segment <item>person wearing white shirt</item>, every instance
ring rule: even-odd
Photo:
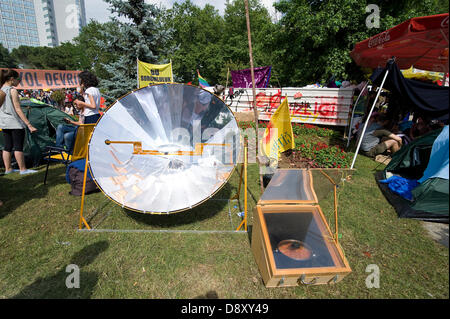
[[[84,91],[84,102],[77,99],[74,102],[75,106],[80,110],[84,116],[84,124],[95,124],[100,117],[99,110],[100,106],[101,94],[98,88],[98,80],[95,75],[88,71],[84,71],[79,74],[81,91]]]

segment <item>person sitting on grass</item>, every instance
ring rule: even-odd
[[[361,143],[361,149],[364,155],[373,158],[378,155],[386,152],[392,155],[400,149],[402,145],[402,139],[398,136],[387,129],[390,121],[384,114],[374,114],[370,120],[367,128]]]

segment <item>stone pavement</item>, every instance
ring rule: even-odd
[[[431,238],[432,238],[437,242],[447,247],[448,249],[449,245],[449,224],[436,223],[432,222],[422,222],[423,227],[427,230]]]

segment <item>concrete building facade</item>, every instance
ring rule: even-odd
[[[48,46],[53,47],[59,45],[64,42],[70,41],[80,33],[82,27],[86,25],[86,17],[84,0],[0,0],[0,42],[5,47],[9,49],[17,48],[21,45],[34,46]]]

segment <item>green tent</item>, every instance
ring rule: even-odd
[[[378,181],[386,179],[389,173],[411,180],[417,180],[421,178],[428,166],[433,145],[434,142],[443,129],[438,129],[427,134],[402,147],[398,152],[394,154],[391,161],[383,171],[377,172],[376,177],[379,186],[384,195],[397,211],[399,217],[412,218],[430,221],[444,222],[448,223],[449,211],[449,180],[437,177],[427,179],[421,183],[411,191],[413,198],[412,200],[408,200],[392,192],[387,185]]]
[[[24,153],[26,162],[28,167],[34,167],[40,165],[46,146],[55,145],[56,129],[59,124],[66,124],[63,119],[70,116],[54,107],[35,99],[21,99],[21,106],[23,111],[34,127],[38,129],[37,133],[30,134],[29,130],[26,130],[26,134],[24,146]],[[3,150],[4,146],[3,134],[0,134],[0,150]]]

